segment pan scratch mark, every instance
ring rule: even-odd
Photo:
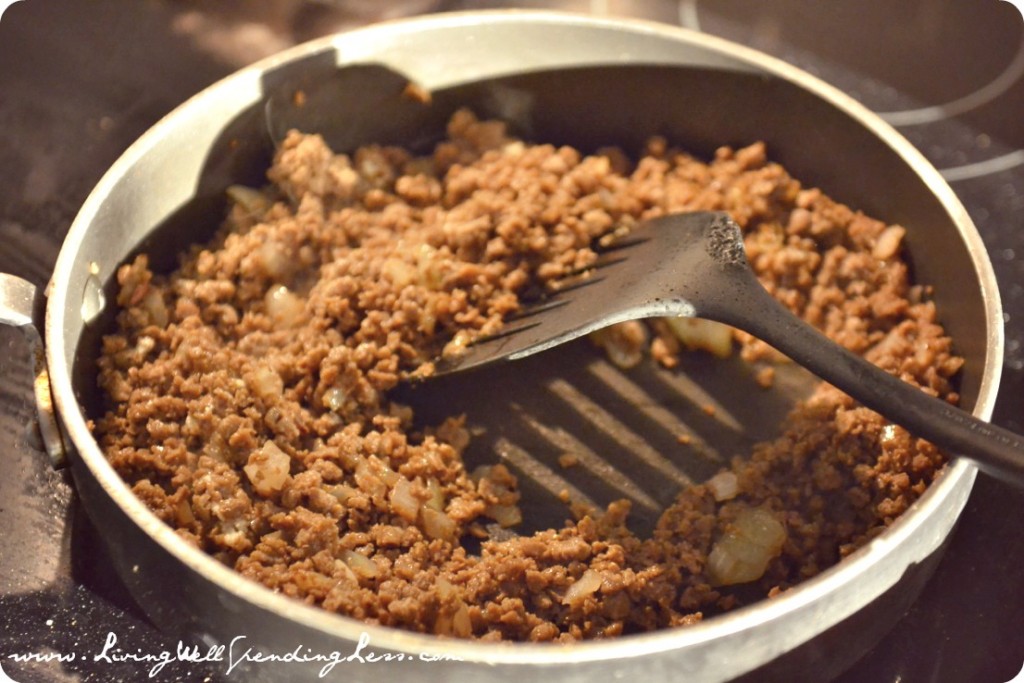
[[[662,507],[626,474],[617,469],[574,436],[561,428],[547,426],[531,415],[522,412],[521,417],[529,428],[562,451],[578,457],[580,465],[598,477],[607,484],[645,507],[658,511]]]
[[[598,507],[592,499],[521,447],[504,437],[500,437],[495,444],[494,451],[501,459],[507,462],[556,497],[561,498],[564,491],[568,493],[570,499],[593,509]]]

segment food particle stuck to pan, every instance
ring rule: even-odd
[[[183,538],[272,590],[367,622],[449,636],[491,640],[570,641],[678,626],[787,589],[824,570],[878,534],[922,494],[944,464],[944,455],[824,384],[794,408],[774,438],[741,455],[705,483],[685,487],[648,537],[628,530],[628,501],[589,511],[562,492],[570,522],[534,533],[512,534],[527,516],[514,471],[500,462],[467,470],[462,458],[473,437],[457,414],[424,429],[414,427],[411,409],[391,400],[389,392],[411,377],[430,375],[433,359],[501,326],[526,297],[591,264],[595,240],[649,217],[688,210],[727,210],[743,229],[748,259],[770,293],[845,347],[944,398],[957,399],[951,382],[961,363],[939,323],[926,286],[912,283],[901,255],[904,230],[860,214],[789,176],[758,142],[739,149],[723,147],[706,163],[653,137],[635,162],[611,147],[594,153],[511,138],[502,122],[482,121],[464,109],[452,115],[445,138],[425,157],[400,148],[371,145],[340,155],[315,135],[291,132],[278,149],[266,189],[231,188],[231,213],[212,242],[188,248],[174,273],[154,274],[144,254],[119,269],[118,322],[103,343],[98,380],[109,402],[94,431],[110,462],[144,502]],[[671,370],[694,348],[711,362],[735,352],[754,367],[759,384],[771,386],[777,353],[751,336],[721,326],[666,320],[618,325],[595,338],[623,373],[650,359]],[[559,469],[571,479],[578,456],[563,452]]]

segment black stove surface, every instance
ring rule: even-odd
[[[507,7],[551,8],[617,16],[634,16],[682,25],[741,42],[788,61],[836,85],[891,122],[938,167],[969,210],[992,257],[1004,303],[1007,342],[1003,377],[994,422],[1024,432],[1024,15],[1007,0],[832,0],[828,2],[715,0],[555,0],[520,3],[461,0],[397,0],[393,2],[285,0],[274,2],[155,0],[25,0],[14,4],[0,17],[0,270],[45,286],[65,234],[78,208],[104,171],[134,139],[190,95],[253,60],[308,38],[382,19],[434,11]],[[116,579],[65,473],[50,470],[34,438],[28,350],[16,330],[0,326],[0,664],[16,682],[143,680],[150,665],[100,656],[111,632],[119,639],[111,653],[154,653],[174,647],[139,611]],[[1024,512],[1024,494],[981,475],[949,548],[923,594],[891,632],[838,680],[844,683],[863,681],[1000,683],[1015,678],[1024,663],[1024,535],[1019,531]],[[224,668],[177,662],[160,670],[153,680],[219,681]]]

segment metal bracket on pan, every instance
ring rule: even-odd
[[[36,286],[26,280],[12,275],[0,273],[0,323],[21,329],[29,343],[34,361],[34,393],[40,433],[44,447],[55,469],[67,465],[66,454],[67,450],[56,413],[52,396],[41,330],[42,311],[45,304],[43,296]]]

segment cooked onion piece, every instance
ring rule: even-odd
[[[267,441],[262,448],[252,453],[243,469],[256,492],[264,496],[271,496],[281,491],[288,479],[291,460],[273,441]]]
[[[715,586],[724,586],[751,582],[763,577],[770,561],[779,555],[787,537],[785,527],[769,512],[763,508],[744,508],[726,531],[715,543],[708,557],[706,572],[711,584]]]
[[[680,341],[688,348],[704,350],[720,358],[726,358],[730,356],[732,351],[732,328],[721,323],[704,319],[684,317],[668,317],[664,319]]]

